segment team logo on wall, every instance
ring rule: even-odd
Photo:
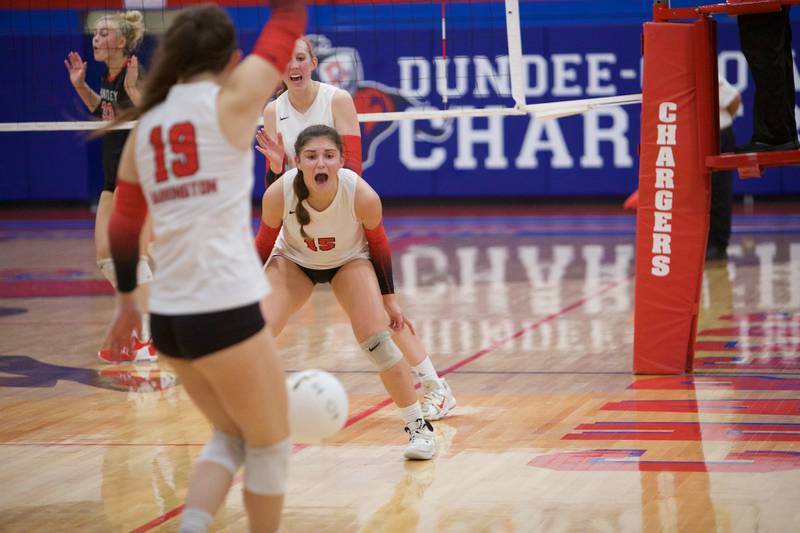
[[[427,102],[401,94],[399,89],[390,87],[376,81],[364,79],[363,65],[358,51],[351,47],[334,47],[327,36],[318,34],[308,36],[314,47],[318,60],[318,66],[314,75],[318,80],[348,91],[352,96],[358,113],[371,113],[398,112],[413,108],[417,109],[432,106]],[[374,162],[378,146],[398,129],[399,121],[362,123],[363,168],[367,170]],[[453,134],[452,119],[445,120],[418,120],[414,122],[414,135],[416,140],[432,143],[440,143],[445,141]]]

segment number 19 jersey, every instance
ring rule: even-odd
[[[140,181],[152,219],[154,240],[151,251],[156,267],[150,298],[150,309],[158,314],[175,315],[212,312],[244,306],[260,300],[269,290],[253,240],[251,194],[254,181],[252,151],[233,147],[220,130],[217,103],[219,86],[211,81],[174,85],[164,102],[145,113],[138,123],[135,158]]]

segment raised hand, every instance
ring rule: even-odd
[[[67,58],[63,61],[69,73],[70,81],[74,87],[84,86],[87,67],[87,62],[83,61],[79,53],[74,51],[70,51]]]
[[[268,159],[272,167],[282,168],[285,155],[285,151],[282,134],[279,132],[277,135],[277,139],[273,140],[266,132],[263,128],[259,128],[256,134],[257,145],[254,147]]]
[[[130,94],[131,90],[136,90],[139,77],[139,69],[138,58],[133,54],[128,61],[124,83],[125,90]]]

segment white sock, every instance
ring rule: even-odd
[[[213,516],[201,509],[193,508],[185,508],[182,513],[182,517],[180,526],[179,533],[206,533],[208,530],[213,520]]]
[[[411,367],[413,374],[423,383],[432,383],[438,386],[442,383],[437,373],[429,356],[427,356],[419,365]]]
[[[423,417],[421,407],[419,401],[418,401],[406,407],[399,407],[400,412],[402,417],[404,421],[404,425],[408,425],[418,419],[422,419]]]

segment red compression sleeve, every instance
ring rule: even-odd
[[[265,224],[262,219],[255,239],[256,245],[262,264],[265,264],[270,255],[281,229],[281,225],[276,228],[272,228]]]
[[[361,137],[358,135],[344,135],[342,137],[343,147],[344,167],[349,168],[361,176],[362,172],[362,154]]]
[[[387,235],[381,222],[376,228],[370,229],[364,228],[365,235],[368,243],[370,258],[377,277],[382,295],[394,293],[392,265],[391,251]]]
[[[306,26],[307,16],[305,6],[302,0],[271,0],[271,7],[272,12],[269,20],[262,31],[254,47],[252,53],[260,56],[272,64],[280,73],[284,72],[286,66],[292,55],[296,40],[302,36]]]
[[[120,293],[132,292],[137,287],[137,266],[139,259],[139,236],[147,214],[147,204],[139,184],[117,179],[114,205],[109,224],[109,239],[111,254],[113,260],[117,278],[117,288]]]

